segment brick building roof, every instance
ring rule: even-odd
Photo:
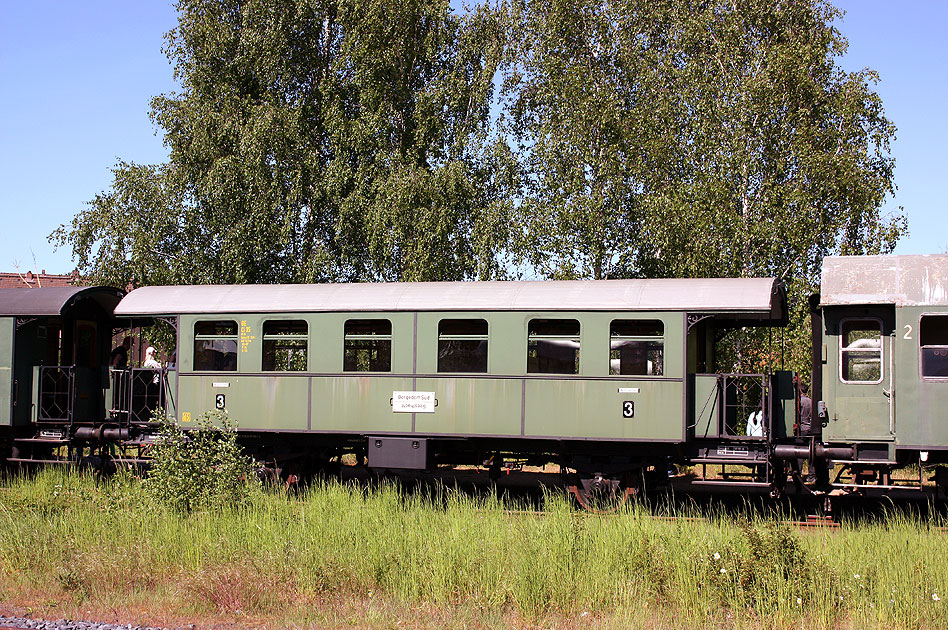
[[[14,272],[0,272],[0,288],[26,288],[49,287],[60,287],[81,286],[85,284],[76,269],[70,274],[47,274],[44,269],[38,274],[34,274],[31,270],[24,273]]]

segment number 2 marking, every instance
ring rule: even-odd
[[[911,340],[911,335],[913,330],[911,325],[905,325],[906,332],[905,333],[903,337],[903,339],[907,340]]]

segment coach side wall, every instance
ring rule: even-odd
[[[0,426],[7,426],[11,424],[13,400],[13,379],[14,331],[15,318],[10,317],[0,317]]]
[[[557,312],[433,312],[258,314],[183,315],[179,320],[180,350],[177,389],[178,419],[186,425],[222,403],[240,429],[356,434],[420,434],[438,436],[484,436],[678,442],[683,439],[684,361],[684,314],[679,312]],[[662,376],[610,376],[610,323],[616,319],[661,320],[664,329]],[[580,324],[579,374],[527,374],[527,333],[532,319],[577,319]],[[488,368],[486,373],[438,373],[438,332],[441,319],[484,319],[488,325]],[[392,325],[391,372],[343,372],[345,325],[349,319],[388,319]],[[305,320],[309,329],[306,372],[262,372],[264,321]],[[236,371],[202,372],[194,370],[194,334],[196,321],[235,321],[240,327]],[[434,392],[434,408],[413,413],[395,411],[392,400],[396,392]]]

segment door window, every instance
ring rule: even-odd
[[[76,341],[75,364],[77,366],[94,368],[98,365],[98,351],[96,339],[96,326],[94,322],[84,321],[79,321],[76,327]]]
[[[877,319],[849,319],[841,321],[841,381],[849,383],[880,383],[883,377],[882,322]]]

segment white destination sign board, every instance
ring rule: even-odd
[[[435,392],[409,391],[393,391],[392,398],[392,406],[393,412],[422,413],[434,413],[436,404]]]

